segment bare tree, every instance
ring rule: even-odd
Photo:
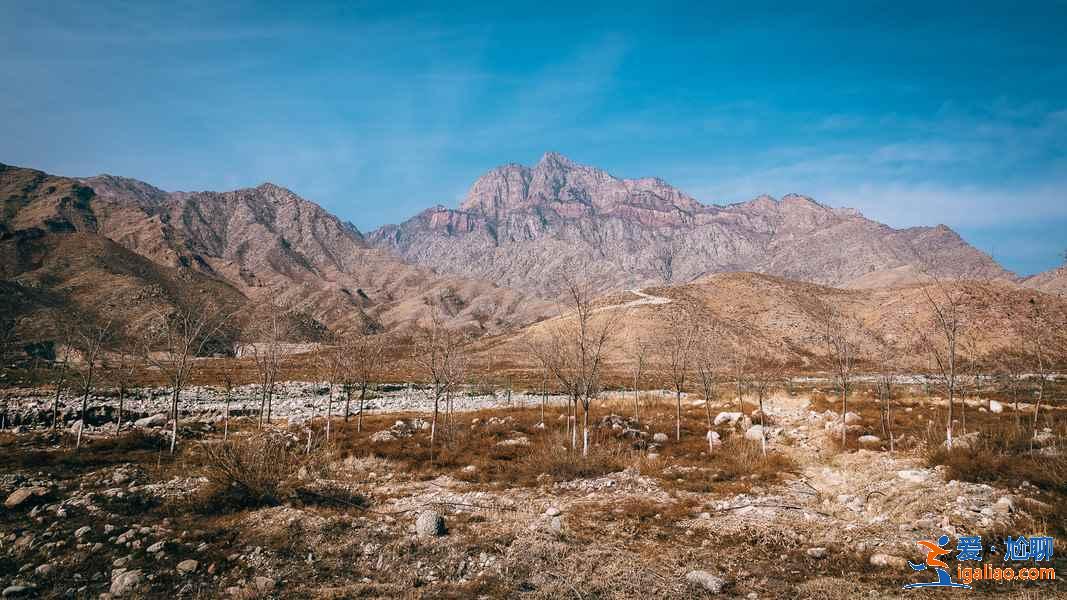
[[[714,327],[706,326],[700,329],[700,343],[695,353],[695,358],[698,379],[704,399],[707,431],[706,435],[709,443],[709,452],[714,452],[713,434],[712,402],[717,398],[716,387],[721,358],[716,346],[712,342],[716,337]]]
[[[1049,376],[1050,366],[1049,344],[1050,340],[1051,326],[1039,302],[1032,297],[1029,301],[1029,308],[1025,324],[1026,340],[1032,373],[1038,380],[1037,398],[1034,407],[1032,425],[1035,433],[1038,425],[1041,406],[1046,396],[1046,388]]]
[[[332,413],[335,386],[344,379],[346,364],[346,347],[335,337],[331,337],[326,344],[315,356],[315,363],[320,378],[327,384],[327,398],[325,432],[325,445],[329,445],[333,412]]]
[[[272,302],[266,308],[266,312],[256,318],[246,332],[246,341],[243,347],[250,355],[258,375],[258,382],[260,386],[260,401],[259,422],[260,428],[271,422],[274,391],[278,377],[286,357],[284,345],[290,336],[288,311]]]
[[[77,370],[82,396],[80,415],[82,423],[77,432],[75,449],[79,449],[81,444],[83,432],[88,423],[88,400],[93,388],[107,345],[113,342],[112,320],[98,321],[93,320],[81,323],[75,330],[74,339],[75,346],[80,355],[79,366]]]
[[[389,339],[386,334],[376,334],[372,335],[368,332],[353,331],[343,335],[346,360],[344,364],[346,383],[345,422],[349,419],[352,388],[359,387],[357,422],[357,431],[362,431],[366,398],[370,384],[379,376],[384,365],[385,351]]]
[[[933,314],[932,322],[929,327],[920,327],[918,337],[922,347],[932,360],[938,376],[946,391],[948,399],[948,413],[946,427],[946,444],[951,449],[953,441],[954,408],[958,385],[959,366],[958,353],[960,342],[965,330],[964,300],[966,291],[961,281],[955,280],[947,284],[940,279],[931,275],[932,282],[922,286],[921,290]]]
[[[880,423],[883,436],[889,440],[890,453],[895,450],[895,436],[893,428],[893,417],[892,410],[893,390],[899,375],[900,352],[898,348],[896,339],[884,333],[872,334],[874,345],[874,362],[877,369],[879,398],[880,404]]]
[[[55,388],[52,406],[52,431],[54,432],[58,429],[59,404],[63,391],[66,387],[71,375],[71,365],[75,351],[73,347],[69,342],[69,329],[64,337],[57,343],[55,360],[52,361],[52,382]]]
[[[112,355],[106,359],[106,370],[110,381],[118,389],[119,403],[116,428],[116,434],[121,433],[124,415],[125,401],[127,395],[134,383],[139,362],[135,351],[131,349],[126,340],[122,340]]]
[[[653,249],[652,265],[659,279],[666,285],[671,284],[674,278],[676,262],[679,252],[679,247],[673,237],[657,242]]]
[[[178,433],[179,405],[181,393],[191,378],[197,357],[201,356],[233,316],[233,310],[225,306],[211,306],[204,300],[183,305],[178,303],[169,311],[157,310],[143,340],[145,357],[150,364],[164,373],[171,387],[171,405],[172,431],[170,453],[174,454]]]
[[[754,363],[752,370],[752,388],[756,395],[759,408],[761,440],[761,448],[763,455],[767,454],[766,414],[764,402],[781,379],[784,365],[776,360],[768,358]]]
[[[633,380],[634,419],[636,424],[640,425],[640,391],[641,379],[646,367],[647,357],[650,347],[647,339],[638,333],[633,335],[628,346],[628,353],[629,363]]]
[[[583,456],[588,454],[588,428],[590,402],[598,395],[601,384],[601,376],[607,348],[614,335],[622,310],[614,309],[598,312],[594,307],[590,294],[575,282],[563,275],[566,308],[561,304],[559,316],[542,324],[540,335],[532,345],[542,363],[571,401],[571,444],[573,449],[577,446],[575,422],[579,403],[583,408]]]
[[[243,343],[239,340],[234,342],[232,359],[228,357],[223,358],[220,375],[224,390],[224,441],[228,439],[230,412],[234,389],[241,380],[242,370],[240,358],[243,352]]]
[[[17,338],[17,321],[12,318],[0,318],[0,372],[9,367],[9,361],[14,357]],[[0,431],[5,430],[9,422],[8,416],[9,410],[9,398],[6,388],[3,392],[3,404],[2,413],[0,413]],[[13,426],[15,420],[11,418],[10,422]]]
[[[693,310],[687,309],[680,312],[672,312],[668,318],[668,323],[659,342],[659,346],[663,365],[667,371],[676,396],[676,440],[680,440],[681,424],[681,397],[684,392],[691,368],[690,362],[692,358],[693,348],[696,338],[695,314]]]
[[[841,444],[844,449],[847,436],[847,425],[846,420],[848,397],[860,357],[860,337],[863,327],[856,316],[845,312],[827,300],[820,303],[815,316],[819,328],[818,337],[824,348],[828,368],[835,385],[839,389],[841,404]]]
[[[430,384],[430,393],[433,403],[433,412],[431,424],[430,449],[431,463],[434,458],[434,448],[438,427],[441,402],[447,399],[462,382],[467,368],[467,359],[464,346],[467,341],[466,336],[457,331],[447,328],[439,311],[433,307],[429,327],[416,333],[414,343],[413,360]]]

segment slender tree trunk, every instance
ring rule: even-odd
[[[953,432],[954,410],[954,397],[955,393],[954,384],[950,376],[950,381],[948,387],[948,416],[946,428],[946,444],[948,449],[951,450],[953,445]]]
[[[680,442],[681,411],[681,392],[680,388],[676,390],[676,440]]]
[[[638,425],[640,424],[639,417],[639,375],[635,372],[634,379],[634,416],[635,424]]]
[[[346,397],[345,404],[344,420],[346,423],[349,421],[352,390],[350,385],[346,385],[345,388]]]
[[[325,443],[327,447],[329,445],[332,420],[332,410],[333,388],[331,384],[328,388],[327,405],[327,412],[325,432]]]
[[[272,406],[274,387],[274,380],[272,376],[269,387],[267,397],[267,411],[266,424],[269,425],[272,420]]]
[[[180,385],[175,385],[172,397],[172,416],[173,420],[172,425],[172,438],[170,446],[170,453],[174,454],[176,447],[176,443],[178,432],[178,420],[179,416],[178,412],[179,408],[180,390]]]
[[[583,457],[588,457],[589,441],[589,414],[590,402],[587,398],[583,403],[583,448],[582,453]]]
[[[224,441],[228,440],[228,429],[230,413],[230,408],[232,392],[228,387],[225,395],[224,416]]]
[[[765,414],[763,398],[763,394],[762,391],[759,395],[760,424],[761,430],[761,447],[763,456],[766,457],[767,453],[766,431],[765,422]]]
[[[58,406],[62,390],[62,384],[58,384],[57,386],[52,408],[52,414],[53,418],[52,423],[52,432],[56,431],[58,424]]]
[[[571,448],[573,452],[577,449],[577,408],[578,402],[577,398],[572,399],[571,414],[569,420],[569,425],[571,432]]]
[[[847,385],[842,384],[841,396],[842,408],[842,419],[841,442],[842,449],[846,448],[847,434],[847,425],[846,421],[847,407]],[[762,411],[762,404],[761,406],[761,413]]]
[[[116,430],[116,434],[121,434],[122,427],[123,423],[124,403],[125,395],[125,385],[120,385],[119,392],[119,406],[117,424]]]
[[[739,412],[744,416],[743,399],[741,381],[739,377],[736,381],[736,385],[738,405]]]
[[[435,391],[434,396],[434,406],[431,425],[430,446],[430,459],[431,465],[433,465],[434,459],[434,451],[438,419],[440,397],[438,392]]]
[[[90,384],[87,383],[86,388],[84,391],[81,406],[81,425],[78,430],[76,440],[76,450],[80,448],[83,432],[87,424],[87,413],[88,399],[91,389]]]
[[[361,385],[361,389],[359,399],[359,411],[357,417],[357,432],[361,432],[362,430],[364,408],[365,404],[364,404],[366,393],[367,387],[365,383]]]

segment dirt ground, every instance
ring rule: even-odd
[[[953,479],[950,466],[932,464],[925,434],[937,426],[937,407],[920,398],[897,402],[895,451],[889,453],[873,399],[854,400],[846,450],[839,445],[839,416],[825,412],[833,402],[817,395],[780,393],[765,401],[763,418],[750,403],[736,419],[737,402],[686,401],[680,441],[675,439],[673,399],[646,399],[637,420],[631,403],[620,397],[593,407],[590,456],[571,451],[565,410],[550,406],[543,424],[538,408],[459,413],[438,423],[432,455],[426,414],[373,414],[357,432],[354,422],[333,421],[329,445],[321,421],[309,429],[257,428],[253,419],[236,420],[224,445],[219,426],[185,429],[175,457],[160,429],[97,437],[76,453],[65,435],[34,432],[0,438],[0,496],[31,489],[20,503],[0,509],[0,583],[6,597],[547,598],[893,598],[930,592],[900,590],[903,585],[935,578],[906,564],[923,560],[917,540],[980,534],[987,544],[1009,535],[1064,535],[1063,486],[1009,477],[987,483]],[[1028,598],[1065,597],[1067,587],[1060,581],[975,582],[970,595]],[[1063,416],[1053,413],[1042,461],[1062,465]],[[1015,419],[1010,409],[994,415],[975,405],[972,428]],[[707,416],[720,421],[712,426],[721,443],[709,448]],[[750,434],[762,422],[768,446]],[[1062,557],[1047,565],[1066,573]],[[1004,565],[1001,555],[984,559]]]

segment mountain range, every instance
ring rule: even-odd
[[[854,210],[828,207],[804,196],[765,197],[725,206],[703,204],[658,178],[622,179],[549,152],[533,168],[509,163],[479,177],[457,209],[435,206],[400,224],[384,226],[365,235],[312,202],[272,183],[226,192],[166,192],[142,181],[108,175],[74,179],[0,163],[0,312],[15,316],[111,313],[133,328],[151,309],[205,297],[258,307],[285,306],[305,321],[304,331],[393,328],[423,322],[434,308],[450,324],[482,335],[510,330],[555,314],[558,288],[566,277],[601,292],[702,281],[715,273],[749,271],[841,288],[874,288],[913,282],[923,273],[1023,285],[1063,295],[1063,269],[1026,279],[1018,278],[944,226],[895,229],[865,218]]]

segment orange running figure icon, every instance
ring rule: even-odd
[[[928,550],[925,562],[928,567],[937,567],[948,568],[948,564],[937,558],[943,555],[950,553],[952,550],[943,548],[933,542],[925,540],[917,541],[919,545],[924,547]]]

